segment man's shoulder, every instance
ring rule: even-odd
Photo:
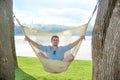
[[[51,45],[47,45],[49,47],[53,47]]]
[[[69,45],[62,45],[57,48],[64,48]]]
[[[58,46],[62,48],[63,47],[68,47],[73,45],[69,44],[68,45]]]
[[[42,47],[53,47],[50,45],[39,45]]]

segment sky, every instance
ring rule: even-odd
[[[82,24],[87,22],[92,14],[93,11],[97,2],[97,0],[13,0],[13,9],[14,13],[20,21],[21,23],[30,24],[56,24],[60,25],[75,26]],[[95,16],[91,22],[91,24],[94,24]]]

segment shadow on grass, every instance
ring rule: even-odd
[[[15,80],[38,80],[36,79],[32,76],[28,74],[21,69],[20,68],[16,68],[15,71]]]

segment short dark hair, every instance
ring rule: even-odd
[[[56,35],[53,35],[51,38],[52,41],[53,39],[54,38],[58,38],[58,39],[60,38]]]

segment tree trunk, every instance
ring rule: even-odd
[[[0,80],[15,80],[15,70],[14,63],[13,52],[14,52],[12,48],[14,45],[12,45],[13,41],[13,35],[14,37],[13,32],[13,27],[14,25],[12,17],[13,14],[12,9],[12,0],[0,0]]]
[[[92,38],[92,50],[93,66],[93,79],[91,80],[120,80],[120,0],[101,0],[101,2],[99,6],[98,12],[95,24],[93,31]]]

